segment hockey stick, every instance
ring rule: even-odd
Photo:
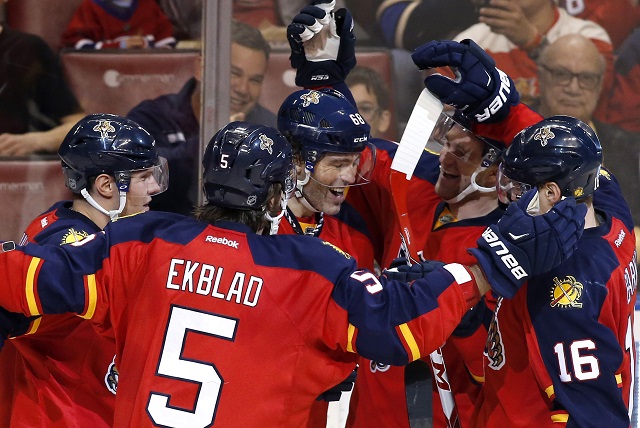
[[[409,264],[420,261],[420,255],[415,243],[408,215],[407,201],[408,195],[409,180],[412,176],[419,159],[443,109],[442,103],[425,88],[420,95],[411,114],[391,165],[390,184],[401,232],[401,239],[408,255]],[[440,347],[429,355],[441,403],[449,428],[460,428],[458,415]],[[425,388],[419,385],[429,380],[421,374],[419,379],[412,378],[410,383],[407,378],[416,373],[423,373],[425,371],[412,369],[408,365],[405,371],[405,389],[407,393],[407,409],[409,414],[410,424],[424,423],[424,409],[419,408],[419,403],[408,395],[411,393],[420,395],[426,392],[428,396],[419,401],[428,405],[431,401],[431,387]]]

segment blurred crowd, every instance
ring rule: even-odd
[[[423,75],[406,65],[413,49],[429,40],[473,40],[494,57],[498,66],[513,78],[524,103],[545,116],[568,113],[592,124],[600,136],[605,150],[605,165],[617,174],[629,201],[634,204],[632,193],[640,178],[640,8],[635,0],[558,0],[451,0],[447,1],[339,0],[337,7],[347,7],[354,15],[360,67],[349,78],[358,108],[372,127],[372,134],[398,141],[421,87]],[[97,112],[102,96],[87,94],[65,68],[65,55],[70,52],[95,53],[121,53],[126,50],[162,52],[190,50],[200,51],[202,31],[202,0],[81,0],[58,2],[52,12],[39,12],[26,0],[4,1],[0,41],[1,62],[0,73],[0,156],[26,156],[42,153],[54,153],[65,134],[84,114]],[[274,126],[276,109],[287,94],[297,89],[287,74],[289,68],[286,26],[307,0],[234,0],[230,95],[231,118]],[[172,84],[173,90],[139,95],[139,99],[123,99],[118,111],[101,111],[129,115],[151,131],[161,147],[175,152],[178,145],[185,154],[174,156],[172,168],[198,170],[182,158],[195,159],[200,117],[201,58],[181,66],[192,78]],[[192,178],[176,189],[185,199],[197,191]],[[289,92],[262,91],[265,82],[284,86]],[[377,55],[370,65],[365,58],[373,52],[387,59],[385,64],[379,64]],[[184,211],[179,197],[174,208],[160,203],[161,209]],[[640,208],[633,206],[637,223]]]

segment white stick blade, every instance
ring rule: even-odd
[[[391,165],[391,169],[405,173],[408,180],[412,177],[414,170],[430,136],[435,127],[439,117],[443,110],[443,103],[438,99],[425,88],[421,93],[413,109]]]

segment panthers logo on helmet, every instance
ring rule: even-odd
[[[494,316],[490,324],[486,343],[484,353],[487,357],[489,361],[489,367],[494,370],[499,370],[504,366],[506,358],[504,347],[499,326],[498,314],[502,301],[502,297],[500,297],[497,302],[496,309],[494,313]]]
[[[261,150],[265,150],[270,154],[274,153],[273,152],[272,145],[273,147],[273,140],[265,135],[260,133],[259,137]]]
[[[547,145],[549,140],[555,138],[555,134],[551,131],[549,126],[546,126],[539,129],[538,130],[534,135],[534,140],[536,140],[540,141],[543,147]]]
[[[89,234],[85,231],[76,231],[75,229],[71,228],[63,235],[63,236],[61,240],[61,245],[73,243],[81,241],[86,238]]]
[[[115,395],[117,391],[119,377],[119,373],[117,368],[115,364],[115,357],[114,355],[112,362],[109,366],[104,378],[106,387],[111,393]]]
[[[319,97],[319,93],[315,91],[311,91],[309,92],[301,95],[300,97],[303,101],[303,107],[307,107],[311,104],[319,104],[320,100]]]
[[[97,125],[93,127],[93,131],[100,132],[101,136],[101,138],[109,138],[108,132],[116,132],[115,126],[111,125],[111,121],[107,120],[100,120],[98,124]]]
[[[323,244],[329,246],[339,253],[343,255],[346,259],[350,259],[351,257],[349,254],[338,247],[328,242],[324,241],[322,241]]]
[[[582,308],[582,303],[579,301],[582,295],[583,289],[583,284],[577,281],[575,277],[571,276],[567,276],[567,278],[561,280],[556,277],[550,293],[551,299],[550,306],[553,308],[557,307],[564,308]]]

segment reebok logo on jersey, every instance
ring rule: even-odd
[[[514,277],[519,280],[529,275],[520,265],[518,261],[509,251],[505,244],[502,242],[491,228],[487,228],[483,233],[482,236],[492,249],[496,250],[495,253],[509,270]]]
[[[231,247],[235,249],[239,249],[239,243],[236,241],[227,239],[226,237],[222,237],[222,238],[209,235],[205,238],[205,242],[207,242],[225,245]]]

